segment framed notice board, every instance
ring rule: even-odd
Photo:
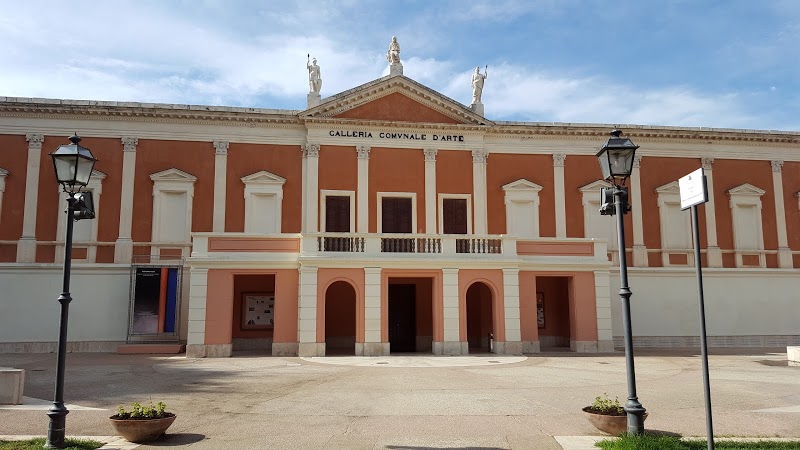
[[[242,293],[242,329],[266,329],[273,328],[274,324],[274,307],[275,301],[273,293],[255,292],[250,292],[246,293]]]
[[[537,319],[538,328],[545,328],[544,300],[544,296],[543,292],[537,292],[536,295]]]

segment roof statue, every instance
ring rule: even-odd
[[[400,47],[396,37],[393,36],[386,55],[386,59],[390,64],[390,76],[401,75],[403,74],[403,67],[400,61]]]

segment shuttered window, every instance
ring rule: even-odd
[[[467,234],[468,227],[467,226],[467,199],[452,199],[444,198],[442,204],[443,234]]]
[[[402,198],[382,197],[382,233],[412,233],[413,226],[412,221],[412,198]]]

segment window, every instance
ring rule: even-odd
[[[249,233],[281,233],[281,218],[283,193],[282,188],[286,180],[282,177],[266,171],[260,171],[241,178],[241,180],[245,185],[245,221],[244,232]]]
[[[96,254],[97,246],[93,244],[97,241],[98,225],[100,218],[100,199],[102,191],[102,182],[106,178],[106,174],[97,170],[93,170],[88,185],[81,190],[85,192],[92,192],[95,214],[95,218],[77,221],[73,223],[73,249],[72,260],[91,262],[96,262]],[[65,249],[64,244],[67,216],[65,212],[65,194],[59,184],[58,189],[59,194],[57,226],[57,239],[58,243],[56,247],[55,261],[60,262],[64,260]]]
[[[188,256],[192,221],[192,209],[194,190],[194,184],[198,178],[192,175],[175,168],[171,168],[164,171],[149,175],[154,184],[153,189],[153,213],[151,241],[155,244],[167,244],[157,246],[156,254],[165,254],[174,255],[174,250],[178,249],[183,257]]]
[[[728,191],[733,224],[736,267],[766,267],[766,257],[764,251],[761,196],[764,195],[765,191],[746,183]]]
[[[658,196],[658,201],[660,220],[662,263],[664,267],[676,265],[694,265],[693,252],[691,251],[693,244],[691,225],[691,215],[686,211],[681,211],[680,202],[680,190],[677,180],[655,189]]]
[[[377,194],[378,206],[378,233],[414,233],[417,221],[416,206],[416,193],[402,193],[380,192]]]
[[[506,230],[507,234],[523,238],[535,238],[539,237],[539,193],[543,187],[524,179],[520,179],[511,183],[507,184],[502,187],[505,192],[506,218],[507,219]]]
[[[600,214],[601,194],[600,195],[601,188],[610,186],[610,184],[604,181],[596,181],[578,189],[582,194],[582,198],[584,221],[584,237],[607,241],[607,248],[613,263],[618,264],[619,255],[616,251],[618,245],[616,233],[616,219],[612,216],[604,216]]]
[[[439,194],[439,234],[472,234],[471,211],[471,194]]]
[[[320,203],[321,231],[329,233],[349,233],[354,231],[355,227],[355,213],[353,205],[355,204],[355,195],[354,191],[333,190],[320,190],[321,201]]]

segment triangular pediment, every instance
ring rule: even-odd
[[[241,178],[241,181],[246,184],[279,184],[281,185],[285,183],[286,179],[270,172],[263,170]]]
[[[727,191],[729,196],[761,196],[767,192],[748,183],[746,183],[731,189]]]
[[[525,179],[520,179],[502,186],[502,189],[507,192],[512,191],[532,191],[536,192],[540,191],[544,188],[537,184]]]
[[[584,193],[589,192],[599,192],[603,188],[611,187],[610,183],[604,180],[598,180],[593,182],[579,188],[579,191]]]
[[[151,180],[155,181],[186,182],[194,182],[198,179],[196,177],[190,174],[180,170],[176,168],[171,168],[150,175]]]
[[[384,77],[322,100],[322,103],[301,113],[299,117],[307,119],[343,119],[388,122],[430,123],[479,126],[492,125],[491,121],[476,113],[466,106],[405,76],[397,75]]]
[[[680,189],[678,181],[673,181],[671,182],[656,188],[654,192],[661,194],[680,194]]]

